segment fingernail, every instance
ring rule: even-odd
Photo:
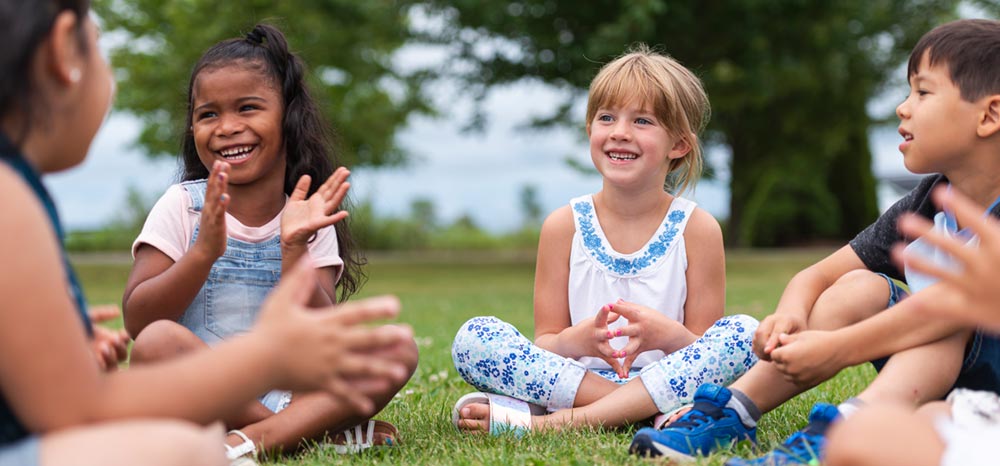
[[[225,201],[228,199],[228,195],[226,194],[222,194],[219,199],[224,202]]]
[[[625,301],[621,298],[618,298],[618,300],[616,302],[620,303]]]
[[[224,175],[221,173],[220,172],[217,176],[220,181],[224,179]]]
[[[607,338],[610,339],[613,337],[612,333],[609,329],[609,331],[607,331]]]
[[[613,303],[610,303],[607,305],[608,309],[609,310],[613,310]]]
[[[626,358],[626,352],[627,351],[623,350],[622,349],[620,357],[624,358],[625,356]]]
[[[622,331],[621,329],[617,329],[615,333],[616,336],[620,336],[622,335]]]

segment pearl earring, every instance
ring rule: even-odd
[[[69,79],[73,84],[77,83],[81,80],[82,76],[82,73],[80,69],[76,68],[70,70],[69,75]]]

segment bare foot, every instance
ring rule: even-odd
[[[459,429],[471,433],[488,433],[490,422],[490,408],[488,404],[484,403],[471,403],[460,409],[458,425]]]

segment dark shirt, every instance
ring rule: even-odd
[[[892,206],[873,223],[851,240],[849,244],[868,269],[874,272],[885,274],[892,278],[905,281],[904,274],[893,262],[890,256],[891,248],[897,243],[911,240],[900,233],[897,227],[897,221],[900,215],[907,212],[915,213],[928,219],[933,219],[934,215],[939,211],[930,198],[930,194],[935,186],[948,184],[947,179],[942,175],[932,175],[926,177],[912,190]],[[1000,218],[1000,204],[992,209],[991,214]]]
[[[53,240],[57,241],[60,246],[67,284],[68,292],[76,305],[77,311],[88,334],[92,336],[92,329],[87,313],[84,296],[76,276],[68,261],[68,257],[63,246],[64,235],[54,203],[42,183],[37,172],[25,160],[18,149],[0,132],[0,160],[8,164],[29,186],[41,202],[45,209],[56,236]],[[0,394],[0,445],[16,441],[27,436],[29,433],[17,418],[6,401],[6,397]]]

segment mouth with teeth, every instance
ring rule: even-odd
[[[256,147],[255,145],[247,145],[243,146],[230,147],[217,152],[229,162],[238,162],[247,159]]]
[[[633,153],[621,152],[607,152],[607,156],[614,161],[629,161],[637,159],[638,155]]]
[[[899,148],[900,152],[904,152],[908,147],[914,138],[912,134],[901,129],[900,128],[899,133],[903,138],[904,141],[900,144],[898,148]]]

